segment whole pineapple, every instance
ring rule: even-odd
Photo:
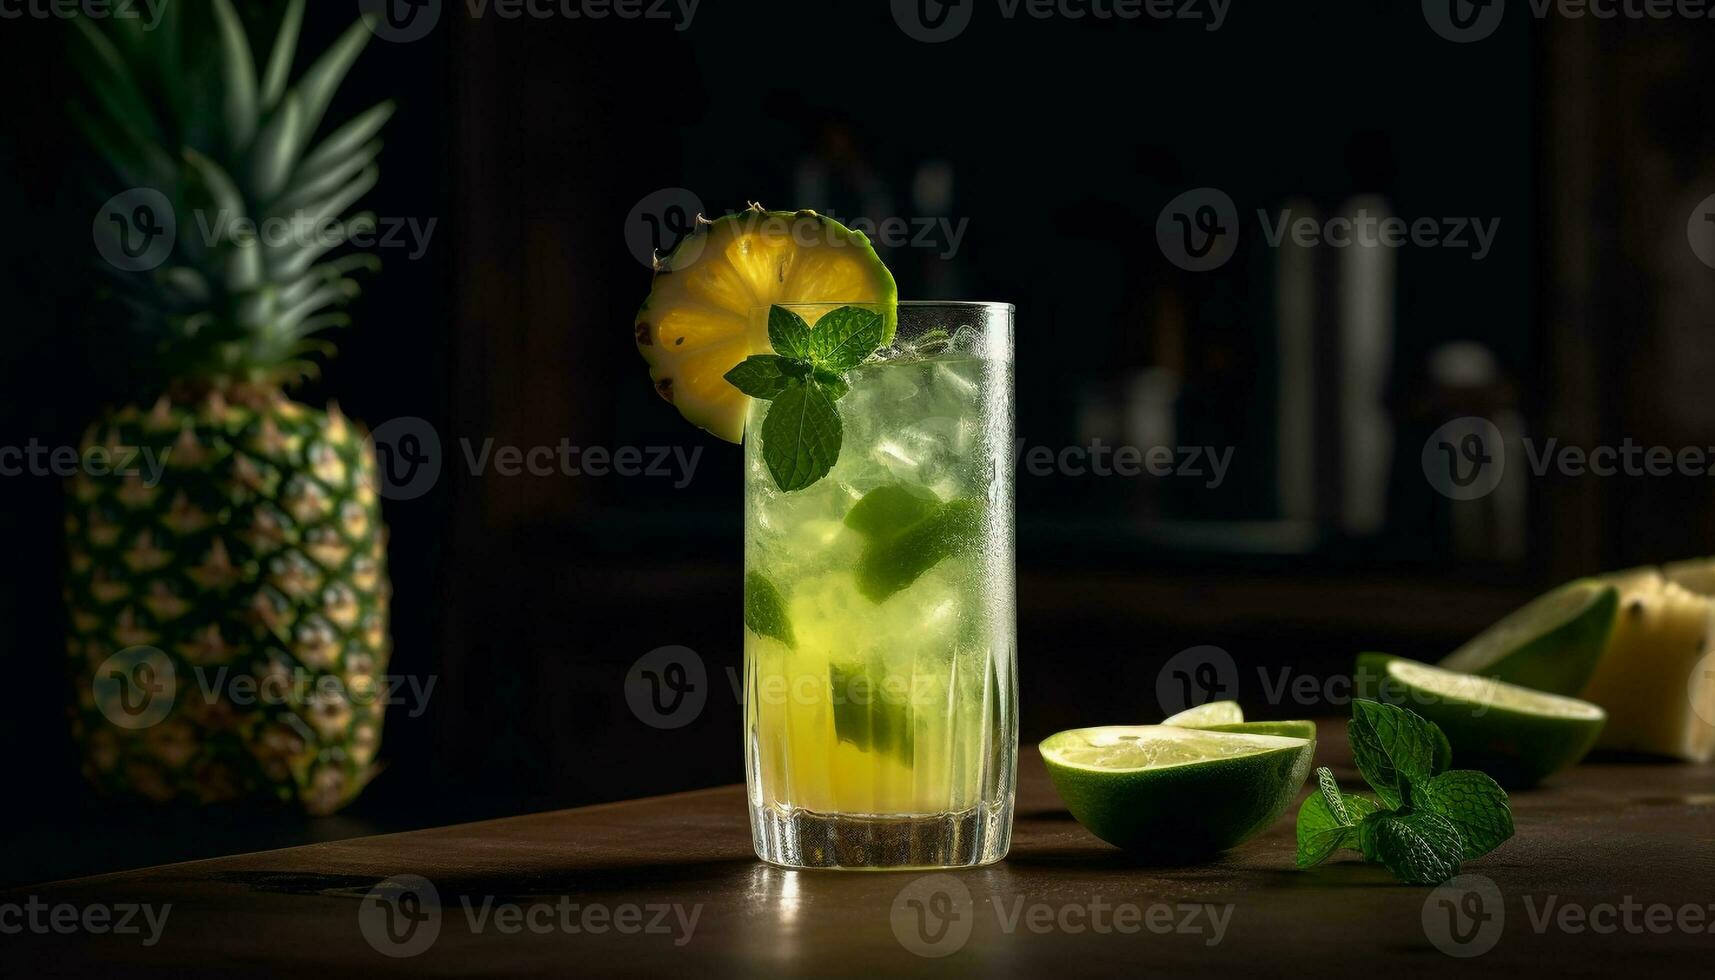
[[[83,472],[71,482],[67,516],[69,651],[80,703],[72,721],[89,777],[101,790],[159,800],[215,801],[259,796],[296,803],[312,813],[330,813],[351,800],[371,775],[385,708],[379,682],[390,653],[385,534],[375,490],[375,460],[362,432],[332,405],[326,412],[290,400],[283,389],[314,371],[306,356],[328,349],[312,335],[345,319],[328,309],[356,294],[349,273],[377,264],[366,254],[316,263],[373,218],[345,214],[376,183],[377,134],[393,108],[384,102],[313,143],[331,96],[371,34],[360,21],[289,85],[305,0],[288,0],[265,66],[258,72],[244,26],[230,0],[164,4],[162,22],[150,32],[127,20],[74,20],[73,56],[92,96],[73,107],[73,117],[101,156],[110,192],[157,191],[172,207],[179,232],[165,261],[146,271],[109,270],[125,329],[98,341],[112,351],[133,340],[132,369],[164,369],[152,392],[96,421],[85,439]],[[164,682],[147,697],[171,709],[135,725],[120,710],[141,696],[136,686]],[[94,459],[126,466],[128,474],[100,475]]]

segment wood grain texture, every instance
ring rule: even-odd
[[[1141,868],[1085,832],[1060,807],[1033,748],[1023,753],[1014,848],[1001,865],[934,878],[911,873],[790,872],[764,865],[752,857],[741,786],[380,837],[342,841],[36,886],[0,896],[0,903],[172,904],[158,944],[145,948],[136,936],[22,933],[0,937],[11,975],[88,975],[104,969],[181,975],[265,966],[274,971],[636,975],[931,975],[953,970],[1024,976],[1109,974],[1290,976],[1458,970],[1464,975],[1637,972],[1662,977],[1704,975],[1715,952],[1715,934],[1675,926],[1653,934],[1642,910],[1633,914],[1640,931],[1574,932],[1534,923],[1548,902],[1590,910],[1626,902],[1699,910],[1701,931],[1715,926],[1715,782],[1708,767],[1594,764],[1563,774],[1538,791],[1514,795],[1518,836],[1465,869],[1494,881],[1505,913],[1498,943],[1486,954],[1455,963],[1425,937],[1425,908],[1433,890],[1396,885],[1379,869],[1342,858],[1312,872],[1295,871],[1292,815],[1218,862],[1186,868]],[[421,955],[390,959],[365,940],[360,913],[376,883],[406,873],[432,881],[441,907],[437,937]],[[969,938],[942,938],[943,958],[926,958],[906,948],[916,921],[909,901],[937,890],[954,897],[952,921],[969,923]],[[1326,723],[1318,754],[1351,790],[1358,784],[1339,724]],[[1114,929],[1120,905],[1136,906],[1133,934]],[[607,920],[604,932],[581,928],[590,907]],[[660,931],[619,931],[613,925],[649,926],[661,908]],[[499,928],[507,914],[521,915],[513,935]],[[580,932],[560,929],[563,905]],[[1107,930],[1099,932],[1090,911],[1100,907]]]

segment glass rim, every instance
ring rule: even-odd
[[[998,301],[956,300],[899,300],[895,305],[902,308],[980,309],[1016,313],[1015,304]],[[856,301],[811,301],[752,305],[752,311],[769,309],[772,305],[787,309],[836,307],[849,305],[863,307],[880,305],[876,300]]]

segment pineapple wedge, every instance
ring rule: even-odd
[[[1611,575],[1605,579],[1620,589],[1620,606],[1609,644],[1581,698],[1603,707],[1609,719],[1597,744],[1601,748],[1663,755],[1703,763],[1715,756],[1715,659],[1707,656],[1715,626],[1715,575],[1704,565],[1701,575],[1687,574],[1691,562],[1668,567],[1669,578],[1651,567]],[[1686,586],[1704,586],[1698,592]]]

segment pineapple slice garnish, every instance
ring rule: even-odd
[[[635,338],[659,394],[677,407],[687,420],[730,442],[741,441],[749,399],[724,379],[726,372],[752,354],[769,352],[765,313],[769,305],[801,303],[875,304],[884,308],[890,341],[896,321],[897,286],[865,236],[813,211],[770,212],[753,203],[747,210],[711,221],[699,217],[696,229],[668,256],[657,260],[653,286],[634,323]]]

